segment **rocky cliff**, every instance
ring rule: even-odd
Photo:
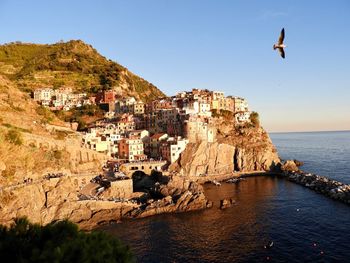
[[[179,212],[202,209],[207,207],[208,202],[204,195],[202,187],[196,183],[183,178],[175,177],[168,182],[167,185],[162,185],[159,190],[161,198],[157,200],[149,199],[145,203],[137,204],[129,201],[119,202],[104,200],[78,200],[78,193],[80,188],[75,182],[80,176],[69,176],[65,177],[47,180],[22,186],[10,187],[0,190],[0,224],[10,225],[16,217],[26,216],[33,222],[44,224],[57,220],[68,219],[79,224],[81,228],[90,229],[101,223],[139,217],[144,217],[162,213]]]
[[[274,166],[280,162],[277,152],[268,135],[262,127],[255,127],[251,125],[237,126],[232,122],[225,122],[224,120],[216,119],[217,133],[217,138],[215,142],[211,142],[203,141],[189,144],[176,163],[171,165],[170,169],[179,173],[184,176],[212,176],[231,173],[234,171],[239,172],[270,171]]]

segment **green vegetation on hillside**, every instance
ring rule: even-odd
[[[0,256],[2,262],[134,262],[134,259],[129,248],[121,243],[119,240],[103,232],[95,232],[87,233],[79,230],[76,225],[68,221],[61,221],[49,224],[45,226],[30,223],[26,218],[15,219],[15,223],[9,228],[0,225]]]
[[[53,114],[49,109],[44,107],[45,106],[39,106],[36,108],[36,112],[37,114],[42,116],[43,118],[43,122],[48,123],[49,123],[54,119],[54,115]]]
[[[212,116],[217,118],[219,117],[223,117],[224,119],[229,121],[234,119],[234,115],[232,111],[224,110],[219,110],[213,109],[212,111],[211,109],[212,115]]]
[[[6,133],[5,138],[7,141],[16,145],[22,145],[23,141],[21,133],[17,130],[13,129],[11,129]]]
[[[82,107],[76,108],[72,108],[71,110],[67,111],[63,111],[59,110],[54,112],[58,118],[66,122],[77,122],[78,124],[78,130],[83,130],[86,128],[87,124],[104,117],[104,111],[101,109],[96,105],[83,105]]]
[[[260,126],[260,122],[259,115],[258,113],[253,111],[254,112],[251,112],[250,116],[250,120],[252,124],[256,127],[259,127]]]
[[[152,84],[135,75],[119,64],[107,59],[99,54],[93,47],[79,40],[73,40],[66,43],[58,43],[50,45],[46,45],[15,43],[0,45],[0,72],[16,82],[23,90],[28,91],[40,87],[45,87],[50,86],[56,88],[63,86],[68,86],[73,87],[75,91],[96,92],[103,89],[122,87],[122,92],[126,95],[132,95],[142,100],[146,101],[165,95]]]

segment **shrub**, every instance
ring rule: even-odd
[[[21,133],[19,131],[12,129],[8,131],[5,137],[5,139],[11,143],[15,144],[16,145],[22,145],[23,141]]]
[[[134,259],[129,248],[121,243],[119,240],[105,233],[93,231],[89,233],[80,231],[76,225],[66,220],[52,223],[45,226],[30,223],[26,218],[18,218],[10,228],[4,226],[0,226],[0,255],[3,262],[134,262]]]
[[[63,140],[67,137],[68,133],[64,131],[56,131],[55,134],[56,135],[55,138],[59,140]]]
[[[216,117],[214,118],[220,117],[220,116],[217,110],[216,109],[212,109],[211,111],[212,113],[212,117]]]
[[[252,124],[256,127],[260,126],[259,114],[256,112],[251,112],[250,116],[250,120]]]
[[[37,114],[41,115],[42,117],[43,115],[44,121],[49,122],[51,122],[53,119],[53,113],[48,109],[42,106],[39,106],[36,110]]]
[[[221,117],[222,117],[226,120],[232,120],[234,115],[233,112],[226,110],[219,110],[213,109],[211,110],[212,114],[212,117],[216,118]]]
[[[87,124],[86,123],[83,119],[79,118],[76,119],[76,120],[78,123],[78,131],[82,131],[86,129],[87,128]]]
[[[60,160],[61,159],[63,155],[62,151],[58,150],[54,150],[56,151],[53,151],[53,155],[55,159]]]

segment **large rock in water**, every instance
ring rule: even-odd
[[[299,169],[296,161],[294,160],[288,160],[286,161],[282,164],[281,169],[283,171],[291,172],[294,171],[298,171]]]
[[[231,207],[234,203],[235,205],[235,200],[234,200],[231,198],[228,198],[220,200],[220,209],[223,209],[221,210]]]
[[[238,131],[231,130],[229,134],[218,136],[218,140],[212,143],[204,141],[196,143],[192,143],[188,144],[185,150],[181,155],[177,162],[170,166],[170,170],[176,171],[185,176],[214,175],[229,173],[233,171],[249,172],[258,171],[271,171],[280,161],[277,152],[268,135],[262,128],[248,128]]]

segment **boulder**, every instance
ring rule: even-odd
[[[294,160],[288,160],[284,162],[281,168],[283,172],[284,171],[289,172],[295,171],[298,171],[299,169],[297,165]]]
[[[235,202],[236,201],[231,198],[226,198],[221,200],[220,201],[220,209],[225,209],[231,207]]]
[[[206,208],[212,208],[213,206],[213,202],[209,200],[208,200],[206,204]]]

